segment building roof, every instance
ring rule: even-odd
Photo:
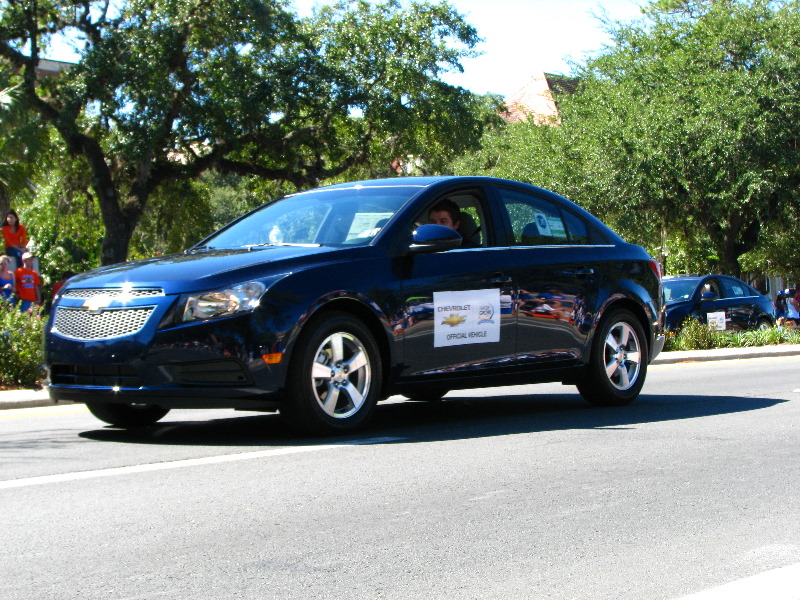
[[[505,120],[511,123],[519,122],[533,118],[537,124],[560,124],[557,100],[559,95],[575,93],[579,79],[548,73],[542,73],[534,76],[519,90],[507,98],[505,102],[508,111],[501,114]]]
[[[36,69],[38,76],[58,76],[62,72],[74,66],[74,63],[67,62],[48,59],[40,59]]]

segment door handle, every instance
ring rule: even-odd
[[[510,284],[512,281],[512,277],[500,274],[497,274],[489,279],[489,283],[496,284]]]
[[[595,272],[593,268],[589,267],[578,267],[574,269],[569,269],[561,272],[562,275],[582,277],[593,275]]]

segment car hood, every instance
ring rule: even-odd
[[[98,268],[70,279],[67,288],[97,288],[129,286],[136,288],[155,287],[163,289],[165,294],[182,293],[213,289],[244,281],[262,279],[303,269],[308,263],[335,262],[351,256],[354,251],[363,249],[345,249],[332,247],[285,246],[268,246],[249,249],[213,249],[193,251],[112,265]]]

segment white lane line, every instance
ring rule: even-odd
[[[159,463],[146,464],[112,468],[90,471],[76,472],[0,481],[0,489],[7,489],[98,478],[197,466],[217,464],[237,461],[280,456],[300,453],[321,451],[354,446],[376,444],[401,441],[406,438],[383,437],[332,444],[315,446],[303,446],[214,456]]]
[[[86,406],[77,404],[65,404],[52,406],[0,409],[0,420],[15,419],[33,416],[51,416],[55,414],[67,414],[88,413]]]
[[[768,571],[684,597],[676,600],[753,600],[757,599],[780,600],[800,600],[800,563]]]

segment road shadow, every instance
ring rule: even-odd
[[[388,443],[411,443],[466,439],[560,430],[612,428],[627,429],[641,424],[707,417],[765,409],[786,401],[777,399],[728,396],[643,395],[631,406],[598,408],[589,405],[577,394],[517,395],[501,395],[482,397],[460,396],[454,391],[444,401],[433,403],[407,402],[392,402],[379,405],[370,424],[357,434],[317,438],[299,436],[288,429],[278,414],[243,415],[232,412],[230,417],[212,419],[207,421],[170,421],[170,415],[156,425],[141,429],[129,430],[106,427],[81,433],[81,437],[101,442],[216,447],[226,446],[264,448],[339,443],[367,442],[379,438],[392,438]]]

